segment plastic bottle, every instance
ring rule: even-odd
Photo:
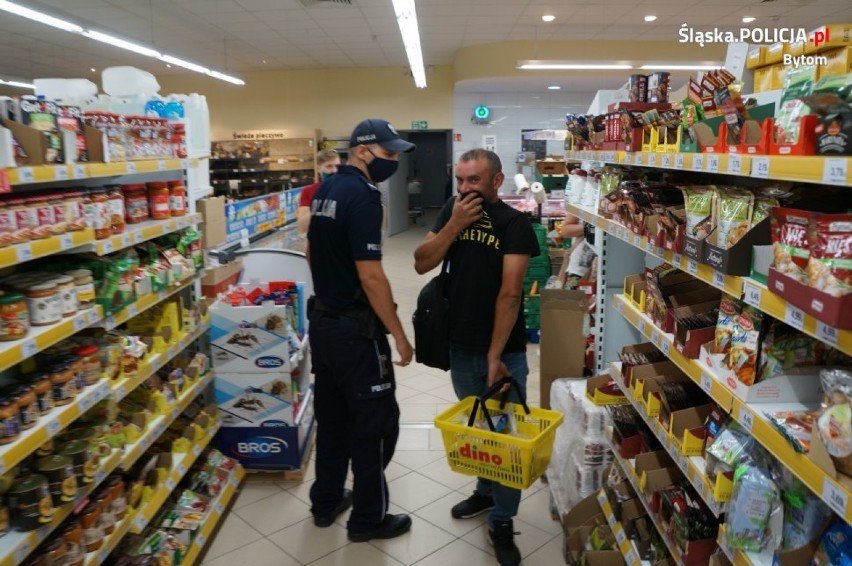
[[[165,110],[164,117],[170,120],[183,120],[185,113],[184,106],[180,101],[176,100],[171,100],[165,104]]]
[[[154,98],[148,101],[145,106],[145,115],[151,117],[165,117],[166,105],[162,100]]]

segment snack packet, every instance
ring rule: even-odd
[[[751,219],[754,200],[754,195],[750,191],[730,188],[719,191],[718,231],[717,242],[719,246],[724,249],[730,248],[746,234],[751,226]]]
[[[834,215],[820,215],[811,221],[809,239],[811,253],[807,263],[808,283],[812,287],[836,297],[842,296],[852,292],[852,214],[838,214]]]
[[[785,83],[779,107],[776,114],[775,129],[775,139],[778,144],[794,144],[798,142],[800,130],[800,117],[809,113],[809,107],[799,98],[812,93],[817,74],[817,67],[813,65],[806,65],[786,70]]]
[[[749,306],[744,306],[742,312],[735,320],[735,324],[731,340],[731,346],[729,356],[729,368],[732,369],[741,383],[750,386],[756,382],[757,360],[759,349],[759,342],[764,314]]]
[[[716,226],[717,202],[717,193],[714,187],[688,187],[683,189],[686,212],[686,236],[702,240],[708,236]]]
[[[773,265],[779,272],[804,284],[808,284],[808,276],[807,269],[810,253],[808,242],[808,231],[811,218],[815,217],[816,213],[781,207],[776,207],[771,212],[773,251]]]
[[[783,509],[780,490],[767,470],[761,467],[749,465],[742,465],[737,468],[734,475],[734,485],[726,517],[727,542],[732,549],[750,552],[773,551],[780,545],[783,526]]]
[[[736,318],[742,309],[741,303],[737,300],[725,295],[720,302],[720,306],[718,316],[715,334],[715,353],[729,354],[731,345],[731,339],[733,335],[735,322]]]
[[[761,222],[764,219],[770,216],[772,208],[779,206],[779,203],[777,199],[773,197],[768,197],[760,195],[755,195],[754,202],[751,225],[755,226]]]
[[[837,519],[826,531],[823,535],[820,545],[816,552],[812,562],[812,566],[826,566],[847,565],[852,563],[852,527],[846,523],[841,519]]]

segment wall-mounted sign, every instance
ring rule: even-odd
[[[254,130],[250,131],[237,131],[233,132],[233,140],[266,140],[289,139],[293,137],[293,133],[286,130]]]
[[[496,152],[497,150],[497,136],[492,134],[487,135],[482,135],[482,142],[483,148],[489,151]]]
[[[422,120],[424,121],[412,121],[411,124],[411,128],[414,130],[427,130],[428,128],[428,121]]]

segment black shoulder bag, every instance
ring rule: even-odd
[[[449,356],[449,302],[445,294],[445,289],[447,274],[447,261],[442,264],[441,272],[424,286],[418,296],[416,309],[413,316],[416,361],[425,365],[446,371],[450,369]]]

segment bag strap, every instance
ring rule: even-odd
[[[492,432],[496,432],[485,402],[490,398],[497,394],[506,384],[510,385],[510,388],[503,392],[501,396],[500,406],[500,410],[503,410],[508,401],[509,392],[513,386],[523,407],[526,415],[530,415],[530,410],[526,402],[526,398],[517,381],[510,376],[501,379],[493,385],[483,394],[475,399],[468,421],[468,427],[473,427],[479,410],[481,410],[489,427]]]

